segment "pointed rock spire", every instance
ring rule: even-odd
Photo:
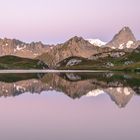
[[[125,27],[121,29],[113,38],[108,44],[107,42],[107,46],[108,46],[114,49],[119,49],[132,48],[136,45],[133,44],[136,42],[136,39],[134,35],[129,27]]]

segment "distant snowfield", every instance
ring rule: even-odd
[[[101,47],[102,46],[106,45],[107,43],[108,42],[104,42],[99,39],[87,39],[87,41],[93,45]]]
[[[8,74],[12,73],[10,74],[15,73],[99,73],[110,72],[108,71],[107,71],[103,70],[105,71],[101,70],[0,70],[0,73],[10,73]]]

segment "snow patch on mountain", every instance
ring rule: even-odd
[[[119,49],[124,49],[124,43],[123,43],[119,45]]]
[[[134,42],[130,40],[130,41],[127,42],[126,47],[127,48],[131,48],[131,47],[134,43]]]
[[[23,46],[17,45],[15,49],[14,47],[14,52],[20,51],[26,49],[27,46],[25,45]]]
[[[65,65],[67,66],[71,66],[79,64],[79,63],[83,61],[81,60],[76,59],[72,59]]]
[[[104,42],[99,39],[87,39],[87,41],[93,45],[101,47],[102,46],[106,45],[107,43],[108,42]]]
[[[127,49],[131,48],[131,46],[135,43],[131,40],[130,39],[127,43],[123,43],[119,45],[119,49],[120,49],[129,48]]]

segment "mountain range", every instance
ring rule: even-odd
[[[15,56],[19,57],[26,58],[41,60],[41,62],[45,63],[49,68],[54,69],[118,69],[120,70],[122,66],[124,70],[125,69],[139,69],[140,67],[140,56],[139,58],[140,50],[140,41],[137,40],[129,27],[124,27],[116,34],[110,42],[104,42],[98,39],[85,39],[81,37],[76,36],[61,44],[53,45],[46,45],[40,42],[25,43],[21,41],[15,39],[11,39],[3,38],[5,39],[0,39],[0,56]]]

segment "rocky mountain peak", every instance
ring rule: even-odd
[[[131,29],[127,26],[123,27],[120,31],[125,31],[132,32]]]
[[[43,53],[48,51],[48,48],[41,42],[25,43],[21,41],[16,39],[12,39],[4,38],[5,39],[0,39],[0,56],[11,55],[17,56],[21,57],[34,58],[37,56],[42,54]]]
[[[42,45],[44,44],[40,41],[38,42],[31,42],[31,45]]]
[[[134,35],[129,27],[125,27],[121,29],[113,38],[108,44],[107,42],[107,46],[108,46],[114,49],[130,49],[135,47],[135,45],[136,39]]]
[[[67,45],[82,44],[86,44],[85,43],[89,44],[89,42],[85,40],[81,37],[76,36],[72,38],[65,42],[64,44]]]
[[[126,38],[127,39],[134,41],[136,41],[136,39],[133,33],[129,27],[125,27],[121,29],[117,35],[120,37],[121,36]]]
[[[43,60],[41,61],[47,62],[48,65],[53,68],[53,67],[57,65],[57,63],[58,63],[67,58],[74,56],[88,58],[94,54],[96,54],[103,51],[102,50],[102,49],[97,46],[95,46],[90,43],[86,40],[81,37],[78,37],[76,36],[72,38],[65,42],[65,43],[57,45],[51,49],[45,54],[42,55],[36,58]]]
[[[74,36],[74,37],[69,40],[69,41],[73,41],[78,42],[85,39],[81,38],[83,37]]]
[[[7,46],[11,46],[13,48],[17,45],[26,44],[24,43],[23,42],[16,39],[12,39],[4,38],[5,39],[0,39],[0,46],[6,47]],[[6,49],[6,48],[5,47],[5,49]]]

